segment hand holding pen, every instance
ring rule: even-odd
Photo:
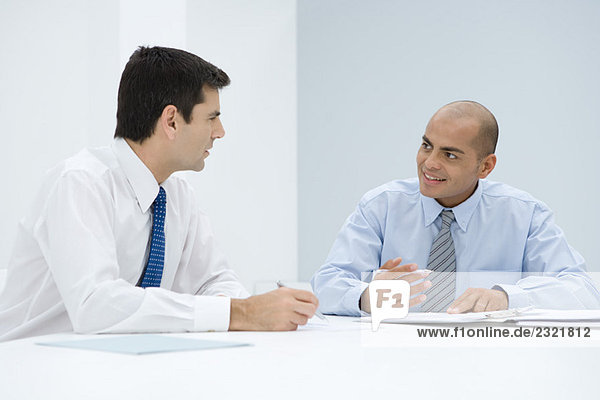
[[[328,322],[327,318],[321,313],[318,311],[315,312],[315,316],[316,316],[322,320]],[[287,287],[281,281],[277,281],[277,285],[279,289],[280,288]]]

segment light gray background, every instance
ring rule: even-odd
[[[296,57],[296,0],[257,0],[250,3],[239,0],[170,0],[168,4],[161,0],[1,0],[0,5],[0,115],[3,143],[0,169],[4,172],[0,202],[0,283],[16,236],[18,222],[28,211],[32,198],[39,189],[45,171],[83,148],[110,145],[114,133],[117,92],[121,72],[131,53],[140,45],[160,45],[186,49],[221,67],[231,76],[232,84],[221,92],[222,121],[227,135],[216,142],[203,172],[184,174],[198,192],[198,206],[209,215],[218,241],[245,286],[253,293],[256,281],[296,280],[297,266]]]
[[[389,180],[415,176],[415,155],[428,119],[441,106],[453,100],[472,99],[483,103],[497,116],[500,128],[497,167],[490,177],[528,191],[551,206],[571,245],[583,254],[591,270],[600,271],[598,226],[600,222],[596,201],[600,193],[597,162],[600,145],[600,51],[600,1],[393,1],[303,0],[298,2],[298,170],[299,278],[307,281],[324,260],[343,221],[353,210],[363,193]]]
[[[599,147],[600,59],[596,46],[600,41],[600,3],[591,1],[436,1],[414,2],[406,1],[274,0],[170,1],[168,14],[161,0],[29,0],[0,1],[0,112],[4,139],[0,167],[4,173],[0,210],[0,276],[7,265],[19,218],[23,218],[47,168],[84,147],[110,144],[114,130],[118,81],[125,61],[138,44],[163,45],[185,48],[224,68],[232,76],[232,85],[223,91],[221,98],[226,137],[217,143],[203,173],[186,175],[200,193],[199,206],[210,215],[218,238],[244,283],[251,292],[260,281],[309,279],[325,258],[340,226],[365,191],[389,180],[414,176],[418,141],[431,114],[444,103],[461,98],[477,99],[491,108],[500,122],[499,164],[491,177],[527,190],[550,205],[573,246],[585,256],[591,270],[600,271],[600,258],[597,254],[599,215],[594,203],[600,190],[595,159]]]

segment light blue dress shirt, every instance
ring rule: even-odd
[[[501,183],[480,180],[477,189],[471,197],[452,209],[456,219],[450,227],[456,254],[456,298],[469,288],[500,288],[508,294],[509,308],[533,306],[538,308],[569,309],[600,308],[600,292],[587,274],[584,260],[578,252],[569,246],[561,229],[555,224],[552,211],[543,203],[524,192]],[[370,191],[363,196],[355,211],[346,221],[336,239],[325,263],[313,276],[311,283],[320,303],[320,310],[324,313],[359,316],[359,298],[368,285],[370,273],[390,259],[402,257],[402,264],[416,263],[419,269],[426,269],[432,242],[441,228],[441,212],[445,209],[435,199],[423,196],[420,192],[418,179],[392,181]],[[410,311],[420,310],[418,305]]]

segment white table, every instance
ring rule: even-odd
[[[35,342],[87,338],[81,335],[67,334],[24,339],[0,344],[0,399],[272,399],[362,399],[449,398],[596,398],[600,395],[598,382],[600,357],[599,331],[594,330],[595,340],[543,344],[514,341],[501,342],[430,340],[417,337],[416,326],[383,324],[378,332],[371,332],[369,324],[356,322],[356,318],[330,317],[329,328],[310,328],[294,332],[231,332],[176,335],[192,338],[248,342],[254,346],[209,350],[136,356],[92,351],[38,346]]]

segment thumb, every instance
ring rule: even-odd
[[[396,257],[398,258],[388,260],[385,264],[380,267],[380,269],[392,269],[399,265],[402,260],[402,258],[400,257]]]

